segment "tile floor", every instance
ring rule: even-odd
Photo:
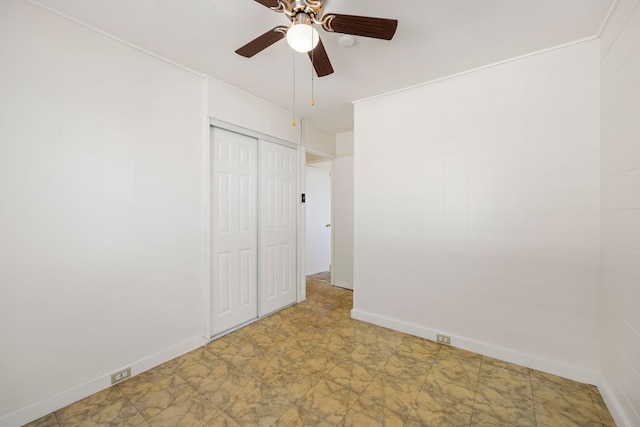
[[[596,388],[379,327],[351,319],[352,292],[330,286],[321,274],[309,278],[307,300],[214,341],[210,344],[37,420],[31,426],[407,426],[615,426]]]

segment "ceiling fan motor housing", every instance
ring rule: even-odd
[[[305,14],[309,16],[311,22],[315,24],[321,22],[317,19],[321,17],[324,11],[323,0],[280,0],[280,3],[277,9],[282,11],[289,16],[292,21],[300,14]]]

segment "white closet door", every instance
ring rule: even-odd
[[[257,139],[215,128],[212,133],[212,207],[212,295],[212,336],[256,318],[258,313],[257,300],[257,246],[258,232],[257,209]]]
[[[297,163],[296,150],[277,144],[261,140],[260,145],[260,267],[260,316],[264,315],[296,302],[296,227]]]

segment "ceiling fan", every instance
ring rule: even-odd
[[[278,13],[283,13],[292,23],[288,26],[278,26],[270,30],[236,50],[237,54],[249,58],[286,37],[289,44],[294,50],[308,53],[318,77],[322,77],[333,73],[334,71],[325,49],[314,25],[321,25],[325,31],[387,40],[392,39],[396,31],[398,20],[331,13],[324,14],[323,0],[254,0]]]

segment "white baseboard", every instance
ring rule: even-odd
[[[86,382],[30,405],[7,414],[0,417],[0,426],[5,427],[21,426],[93,394],[111,387],[111,371]],[[193,337],[167,349],[121,368],[131,367],[132,376],[136,375],[159,365],[206,344],[208,340],[203,337]],[[117,367],[112,371],[118,371]]]
[[[617,426],[620,427],[629,427],[638,426],[637,421],[632,423],[619,399],[622,397],[617,396],[610,384],[606,381],[602,375],[600,374],[597,386],[602,397]],[[627,407],[631,408],[630,403]]]
[[[446,331],[438,331],[415,324],[393,319],[359,310],[353,309],[351,313],[352,318],[420,337],[436,341],[436,334],[444,334],[450,336],[452,346],[497,359],[534,369],[591,385],[597,385],[599,376],[597,372],[556,361],[477,341],[463,337],[450,334]]]

